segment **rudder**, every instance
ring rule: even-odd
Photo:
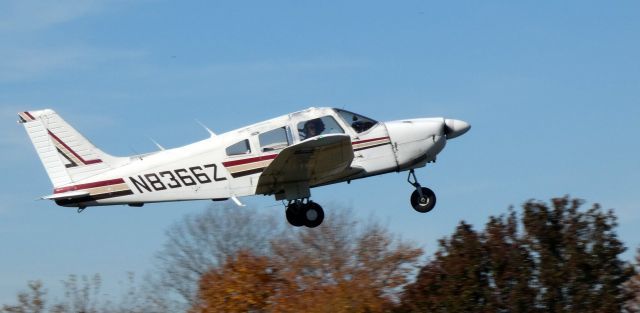
[[[128,158],[116,158],[105,153],[96,147],[51,109],[32,111],[18,113],[20,120],[28,134],[55,189],[107,171],[116,167],[123,163]]]

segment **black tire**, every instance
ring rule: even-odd
[[[416,211],[422,213],[426,213],[430,211],[435,207],[436,203],[436,197],[434,192],[430,189],[425,187],[421,187],[423,197],[421,198],[419,193],[416,189],[412,194],[410,200],[413,207]]]
[[[286,212],[286,218],[287,220],[292,226],[299,227],[303,226],[305,224],[305,220],[303,217],[301,204],[293,203],[292,203],[287,207]]]
[[[302,213],[301,215],[305,225],[310,228],[314,228],[318,226],[323,222],[324,216],[324,212],[322,208],[319,204],[310,201],[305,205],[303,207]]]

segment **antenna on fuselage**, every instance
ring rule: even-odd
[[[161,150],[165,150],[166,149],[162,146],[152,138],[149,137],[149,138],[156,146],[157,147]]]
[[[205,125],[198,120],[196,119],[195,121],[207,131],[211,136],[212,137],[218,136]]]
[[[129,148],[133,151],[134,155],[133,154],[132,158],[137,158],[141,160],[143,159],[141,154],[139,153],[138,152],[132,145],[129,145]]]

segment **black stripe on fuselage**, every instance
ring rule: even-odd
[[[130,190],[124,190],[122,191],[112,192],[94,195],[90,195],[77,198],[67,199],[61,199],[55,200],[56,204],[63,206],[67,206],[79,204],[87,202],[91,202],[104,199],[119,197],[124,196],[131,195],[134,193]]]
[[[250,175],[263,172],[266,168],[267,167],[262,167],[264,168],[258,168],[244,171],[236,172],[231,174],[233,178],[236,178]]]

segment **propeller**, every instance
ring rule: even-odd
[[[453,119],[443,119],[443,132],[447,139],[451,139],[462,135],[468,131],[471,127],[471,125],[465,121]]]

